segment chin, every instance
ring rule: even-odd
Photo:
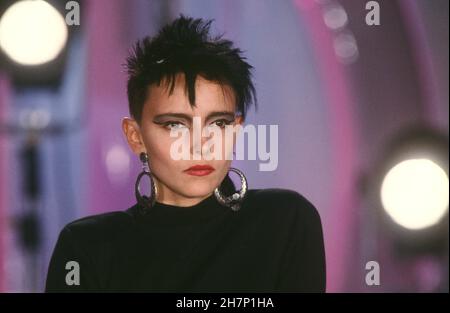
[[[203,197],[208,195],[212,193],[216,187],[214,183],[204,181],[206,182],[198,182],[181,186],[180,194],[184,195],[186,197]]]

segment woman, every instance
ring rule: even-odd
[[[217,136],[202,136],[200,141],[193,140],[196,117],[202,129],[225,135],[225,127],[242,125],[249,105],[256,102],[255,92],[251,77],[251,67],[231,41],[209,35],[210,22],[181,16],[162,29],[156,37],[138,41],[127,63],[129,78],[127,88],[130,114],[133,118],[124,118],[122,127],[130,148],[139,157],[144,169],[136,181],[136,204],[125,211],[108,213],[84,218],[68,224],[61,232],[49,266],[46,291],[130,291],[227,292],[325,292],[325,262],[321,222],[317,211],[311,203],[297,192],[283,189],[248,189],[244,173],[231,167],[227,152],[232,151],[235,140],[214,140],[214,149],[203,149],[207,141]],[[174,158],[176,132],[187,135],[182,139],[188,143],[188,158]],[[142,177],[150,178],[151,194],[147,196],[141,194],[140,186]],[[229,170],[237,173],[242,181],[238,192],[228,175]],[[213,151],[222,157],[212,159],[205,156]]]

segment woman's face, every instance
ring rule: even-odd
[[[232,151],[235,140],[235,134],[230,142],[225,140],[225,125],[231,125],[242,124],[242,118],[235,115],[236,106],[233,93],[231,88],[209,81],[197,75],[195,90],[195,107],[190,106],[184,85],[184,75],[178,75],[173,93],[169,96],[166,81],[159,86],[150,85],[148,96],[143,108],[140,126],[133,120],[126,117],[123,121],[123,128],[128,141],[134,153],[138,155],[142,152],[148,152],[150,168],[158,188],[158,201],[166,203],[187,206],[192,205],[209,196],[220,184],[227,174],[231,161],[226,159],[225,151]],[[188,159],[174,159],[171,155],[171,149],[176,141],[182,142],[179,137],[170,137],[171,129],[178,130],[187,134],[185,143]],[[197,137],[199,141],[194,141],[194,117],[200,117],[200,133],[206,128],[211,131],[219,131],[222,135],[222,140],[212,134],[208,137]],[[220,159],[205,159],[205,152],[215,153],[214,147],[221,148]],[[185,171],[194,165],[206,165],[211,167],[213,171]],[[209,149],[201,151],[207,141],[215,144]],[[201,158],[194,160],[194,153]]]

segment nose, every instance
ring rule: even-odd
[[[201,118],[198,116],[194,116],[193,121],[191,132],[191,153],[195,161],[201,159],[203,142],[202,133],[202,127]]]
[[[194,159],[200,160],[205,155],[210,153],[210,149],[206,149],[206,151],[203,151],[204,144],[214,135],[210,134],[209,136],[203,136],[203,130],[205,126],[200,124],[202,123],[198,122],[196,124],[194,120],[194,125],[192,130],[191,133],[191,141],[190,150],[192,156],[194,156]]]

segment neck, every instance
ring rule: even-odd
[[[187,197],[176,192],[172,190],[166,186],[159,183],[157,183],[158,188],[158,192],[156,200],[157,201],[164,204],[185,207],[193,206],[199,203],[205,199],[212,195],[213,191],[205,195],[201,196]]]

